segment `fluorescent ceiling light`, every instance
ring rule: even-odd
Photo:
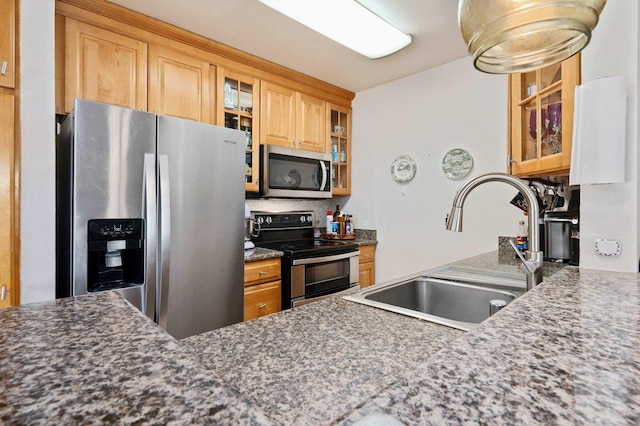
[[[359,53],[372,59],[380,58],[391,54],[410,44],[412,40],[411,36],[403,33],[365,8],[354,0],[258,0],[289,17],[343,45]]]

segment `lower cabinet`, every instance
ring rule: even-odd
[[[245,321],[257,318],[280,311],[281,309],[281,262],[279,258],[247,263],[245,264],[244,273],[244,319]]]
[[[359,257],[359,284],[361,288],[364,288],[375,284],[375,245],[369,245],[365,246],[361,246],[359,249],[360,252]]]

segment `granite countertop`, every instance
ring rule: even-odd
[[[0,309],[0,423],[72,424],[83,423],[237,424],[302,424],[367,425],[377,420],[397,420],[409,425],[439,424],[640,424],[640,274],[590,270],[553,264],[544,282],[468,333],[350,302],[337,296],[291,310],[176,341],[113,292]],[[496,252],[455,263],[478,268],[514,268],[511,264],[500,263]]]
[[[370,424],[376,421],[398,420],[406,424],[638,424],[640,417],[640,274],[588,271],[562,264],[544,263],[545,281],[469,333],[349,302],[337,297],[193,337],[183,341],[203,363],[281,424]],[[515,271],[517,263],[500,259],[498,251],[459,261],[456,265],[488,270]]]
[[[168,424],[273,424],[263,412],[205,368],[177,342],[114,292],[102,292],[86,296],[0,309],[0,424],[136,424],[145,423]]]

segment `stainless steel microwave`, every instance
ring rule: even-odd
[[[331,177],[331,155],[329,154],[302,150],[273,145],[261,145],[261,168],[260,189],[262,197],[301,198],[332,198]]]

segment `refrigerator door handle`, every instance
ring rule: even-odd
[[[156,297],[157,275],[156,267],[157,251],[157,211],[156,188],[156,175],[155,171],[156,165],[155,154],[151,153],[145,153],[143,167],[143,192],[142,196],[143,202],[143,219],[145,220],[146,236],[145,258],[146,280],[142,303],[142,311],[152,320],[157,321]]]
[[[321,167],[322,171],[322,181],[320,186],[320,190],[323,191],[325,190],[325,187],[327,183],[327,168],[324,161],[320,160],[319,163]]]
[[[170,192],[168,159],[168,155],[159,155],[159,174],[158,178],[159,188],[159,231],[160,229],[159,260],[158,295],[158,323],[163,329],[167,329],[168,304],[169,296],[168,292],[169,286],[170,258],[171,226],[170,201]]]

